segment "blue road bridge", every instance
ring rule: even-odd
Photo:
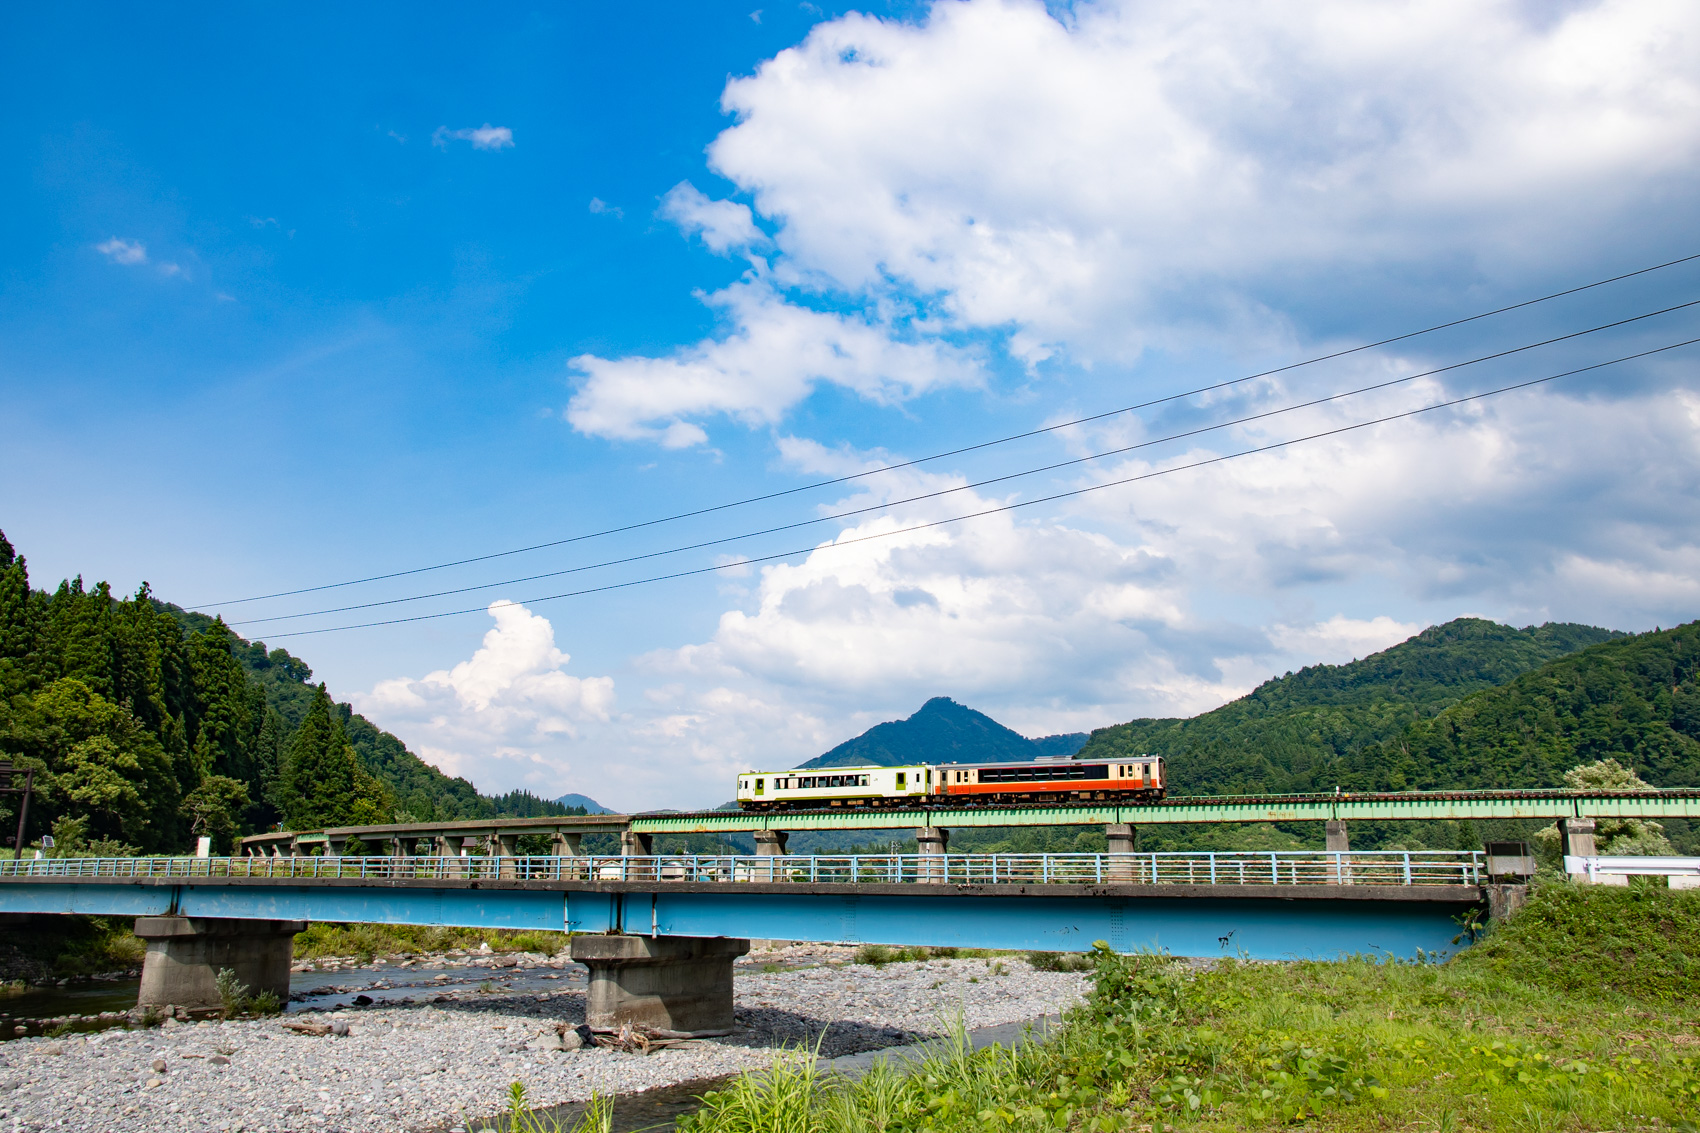
[[[1083,951],[1101,940],[1117,951],[1152,950],[1191,956],[1330,957],[1355,952],[1409,958],[1450,950],[1465,923],[1534,870],[1521,844],[1481,852],[1333,852],[1137,853],[1129,849],[1089,854],[950,854],[938,843],[918,854],[789,855],[772,851],[756,855],[471,853],[463,844],[455,854],[253,854],[234,857],[70,858],[0,861],[0,913],[132,915],[147,947],[139,1004],[211,1011],[219,1005],[218,975],[227,968],[252,989],[288,995],[292,937],[312,920],[568,931],[572,956],[590,968],[586,1012],[591,1025],[641,1024],[684,1033],[725,1033],[733,1024],[733,962],[756,938],[1037,951]]]
[[[1460,919],[1509,908],[1534,864],[1521,844],[1490,845],[1489,852],[1353,852],[1345,834],[1349,819],[1554,819],[1567,856],[1591,859],[1595,818],[1700,816],[1700,790],[1635,792],[1509,791],[1186,798],[1128,806],[1085,801],[1048,807],[668,813],[408,824],[273,833],[245,839],[239,857],[0,860],[0,913],[132,915],[146,946],[141,1003],[217,1006],[216,973],[227,967],[254,990],[288,991],[290,939],[311,920],[571,931],[573,955],[591,967],[588,1017],[693,1031],[731,1025],[732,960],[754,938],[1045,951],[1084,950],[1100,939],[1118,951],[1149,949],[1194,956],[1329,957],[1355,952],[1409,958],[1453,949]],[[1326,850],[1242,853],[1138,853],[1140,823],[1319,821],[1326,823]],[[1109,840],[1102,854],[952,854],[948,848],[950,827],[1101,824]],[[905,829],[915,831],[919,854],[789,855],[789,831]],[[755,855],[655,854],[656,834],[738,832],[755,835]],[[618,834],[622,854],[581,854],[585,834]],[[519,838],[547,835],[549,854],[521,855]]]
[[[1495,865],[1483,852],[1282,852],[1068,854],[676,855],[479,855],[76,858],[0,861],[0,911],[266,922],[365,922],[624,934],[643,937],[762,938],[1045,951],[1085,950],[1101,939],[1118,950],[1157,949],[1180,955],[1327,956],[1360,951],[1408,957],[1451,948],[1458,917],[1481,905]]]

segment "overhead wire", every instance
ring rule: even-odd
[[[513,604],[528,605],[619,590],[725,570],[729,566],[745,566],[880,540],[1017,510],[1261,454],[1469,403],[1700,343],[1697,337],[1585,366],[1319,432],[1170,467],[956,516],[846,539],[744,559],[734,564],[720,564],[520,600]],[[488,606],[480,606],[357,624],[291,631],[268,636],[277,639],[429,621],[487,611]]]
[[[229,622],[233,626],[252,626],[396,605],[526,583],[683,553],[840,520],[1083,464],[1372,392],[1608,330],[1700,305],[1700,299],[1683,303],[1393,379],[1345,391],[1092,454],[907,497],[756,530],[653,551],[516,578],[408,596],[289,614],[272,615]]]
[[[1453,320],[1236,378],[954,449],[758,495],[550,541],[429,565],[342,581],[215,602],[195,604],[197,608],[213,609],[354,586],[478,563],[624,533],[799,494],[1026,439],[1254,381],[1475,322],[1684,264],[1700,259],[1697,253]]]

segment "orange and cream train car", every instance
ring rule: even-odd
[[[937,793],[954,805],[1060,804],[1067,802],[1149,801],[1162,798],[1165,792],[1164,762],[1159,756],[1138,756],[1105,761],[1053,760],[1019,764],[997,763],[943,765],[936,769],[939,779]]]

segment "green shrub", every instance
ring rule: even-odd
[[[1076,972],[1092,970],[1094,966],[1094,960],[1090,955],[1078,953],[1048,952],[1035,951],[1026,953],[1025,958],[1034,970],[1053,972]]]
[[[1508,921],[1492,928],[1484,941],[1462,952],[1452,963],[1462,968],[1489,972],[1547,990],[1585,996],[1614,995],[1662,1003],[1700,1001],[1700,892],[1676,890],[1641,883],[1625,888],[1558,882],[1535,885],[1527,905]]]

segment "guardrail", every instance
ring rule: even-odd
[[[753,856],[740,855],[376,857],[66,858],[0,861],[0,881],[23,878],[383,880],[489,880],[690,883],[1001,884],[1370,885],[1480,885],[1487,879],[1482,852],[1446,851],[1323,852],[1277,851],[1104,854],[1009,854]]]
[[[1700,857],[1644,856],[1567,856],[1563,858],[1566,873],[1574,877],[1582,876],[1597,884],[1602,878],[1615,880],[1616,884],[1623,884],[1629,876],[1665,876],[1671,888],[1700,888]]]

